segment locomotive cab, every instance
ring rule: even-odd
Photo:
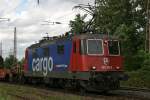
[[[103,71],[101,72],[110,71],[122,71],[122,60],[123,60],[121,56],[120,55],[120,45],[118,40],[117,39],[105,38],[105,36],[98,35],[94,37],[87,37],[81,38],[82,36],[79,38],[75,38],[73,42],[73,57],[72,62],[73,62],[72,66],[72,70],[75,71],[91,71],[89,70],[98,71]]]

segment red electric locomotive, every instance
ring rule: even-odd
[[[93,89],[104,90],[110,90],[119,88],[120,82],[120,80],[122,80],[126,79],[126,75],[123,72],[123,58],[120,53],[120,44],[117,38],[110,36],[98,34],[80,34],[82,35],[68,36],[67,36],[59,38],[47,38],[46,40],[42,40],[42,41],[27,48],[25,56],[24,77],[27,80],[39,80],[48,84],[55,85],[57,84],[63,86],[81,87],[87,90]]]

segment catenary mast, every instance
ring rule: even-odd
[[[145,47],[145,51],[150,53],[150,0],[147,0],[147,4],[146,7],[147,5],[146,10],[146,18],[147,16],[146,25],[146,36]]]
[[[17,58],[17,32],[15,31],[17,31],[15,26],[14,31],[14,58]]]
[[[0,56],[2,56],[2,42],[0,42]]]

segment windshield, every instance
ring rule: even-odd
[[[119,55],[120,53],[119,46],[119,42],[117,41],[108,41],[109,54],[112,55]]]
[[[94,55],[92,54],[96,55],[95,54],[97,55],[98,54],[103,54],[102,44],[102,40],[97,39],[95,40],[96,39],[91,40],[93,39],[89,40],[91,39],[87,40],[87,53],[90,54]]]

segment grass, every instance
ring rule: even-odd
[[[129,74],[129,79],[126,81],[122,81],[121,84],[123,86],[137,87],[140,88],[150,88],[150,72],[148,71],[138,70],[140,71],[137,71],[127,72],[128,76]]]
[[[78,96],[80,95],[76,95],[65,93],[57,92],[48,90],[40,89],[35,88],[26,86],[14,85],[4,83],[0,83],[0,100],[22,100],[23,98],[16,97],[15,95],[25,97],[28,99],[33,100],[80,100],[84,97]]]

